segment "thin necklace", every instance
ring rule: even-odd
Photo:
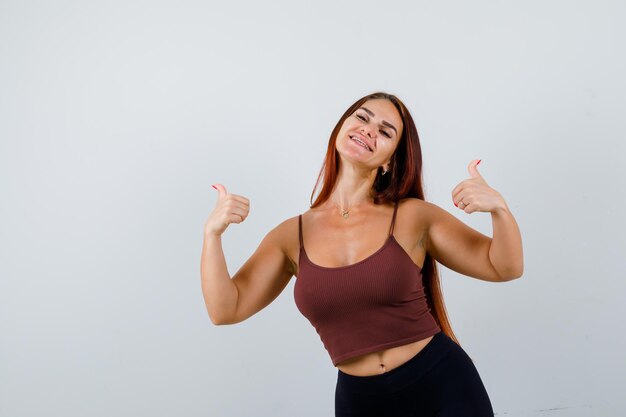
[[[348,219],[350,210],[353,208],[351,207],[350,209],[346,210],[341,207],[336,203],[335,204],[342,212],[342,216],[344,219]],[[366,200],[361,200],[364,201]],[[354,207],[354,204],[353,205]]]

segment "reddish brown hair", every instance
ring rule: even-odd
[[[309,208],[317,207],[329,198],[338,178],[340,160],[336,147],[337,136],[345,120],[368,100],[375,99],[388,99],[398,111],[402,119],[403,127],[397,147],[390,161],[389,172],[382,176],[380,168],[373,185],[374,204],[381,204],[398,201],[404,198],[412,197],[424,200],[422,169],[422,154],[417,129],[409,111],[401,100],[394,95],[382,92],[375,92],[359,99],[349,107],[341,117],[331,133],[325,158],[311,196],[311,201],[321,181],[323,181],[321,191]],[[458,344],[459,344],[449,322],[443,298],[436,261],[427,253],[422,270],[425,290],[428,304],[435,319],[443,331]]]

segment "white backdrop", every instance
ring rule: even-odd
[[[115,1],[15,1],[0,3],[0,416],[333,416],[336,372],[314,329],[294,306],[293,281],[271,305],[238,326],[213,326],[202,299],[199,268],[203,226],[218,197],[211,184],[218,182],[251,200],[251,214],[244,223],[230,226],[222,238],[231,276],[253,252],[265,234],[277,224],[308,209],[309,199],[332,129],[344,110],[360,96],[379,90],[397,94],[409,107],[417,124],[423,149],[426,198],[491,237],[491,216],[485,213],[466,214],[452,204],[450,190],[468,176],[467,164],[480,157],[479,171],[506,199],[523,233],[525,276],[507,283],[487,283],[441,268],[445,299],[455,333],[479,370],[498,416],[624,416],[626,379],[623,264],[626,242],[623,218],[626,92],[624,51],[626,7],[622,1],[297,2]]]

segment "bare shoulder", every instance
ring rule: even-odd
[[[425,232],[425,244],[426,248],[429,252],[434,249],[428,245],[433,243],[432,241],[433,235],[444,225],[449,226],[456,226],[456,232],[461,231],[458,229],[463,228],[464,224],[451,213],[445,209],[434,203],[422,200],[418,200],[420,203],[420,214]],[[465,232],[469,228],[465,225]]]
[[[406,197],[399,200],[399,207],[405,207],[405,210],[422,210],[426,208],[430,204],[424,200],[414,197]]]
[[[415,215],[418,215],[423,223],[428,227],[431,223],[437,216],[441,216],[445,210],[435,204],[421,199],[415,198],[407,198],[402,200],[407,208],[406,210]]]
[[[417,264],[423,257],[423,241],[425,237],[427,228],[426,213],[427,207],[424,201],[418,198],[412,197],[399,199],[395,223],[394,232],[396,239],[411,256]]]
[[[290,270],[294,276],[297,270],[297,264],[295,261],[299,248],[299,215],[296,215],[284,220],[274,227],[268,234],[269,237],[271,235],[275,243],[281,250],[287,259],[290,266]]]
[[[399,200],[399,210],[402,206],[403,210],[416,210],[424,206],[425,201],[418,198],[412,197],[407,197]]]
[[[425,225],[425,221],[431,208],[430,209],[431,204],[418,198],[412,197],[409,197],[400,199],[398,206],[398,211],[397,216],[400,218],[396,221],[400,221],[404,226],[409,226],[415,230],[423,229]]]

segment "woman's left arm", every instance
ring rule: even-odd
[[[492,216],[493,236],[489,249],[489,258],[494,268],[503,279],[508,280],[519,278],[523,273],[523,254],[521,234],[517,223],[503,197],[497,191],[490,187],[478,172],[476,167],[480,161],[473,160],[468,167],[471,178],[463,181],[453,189],[452,194],[453,201],[456,206],[468,213],[479,211],[490,212]]]

